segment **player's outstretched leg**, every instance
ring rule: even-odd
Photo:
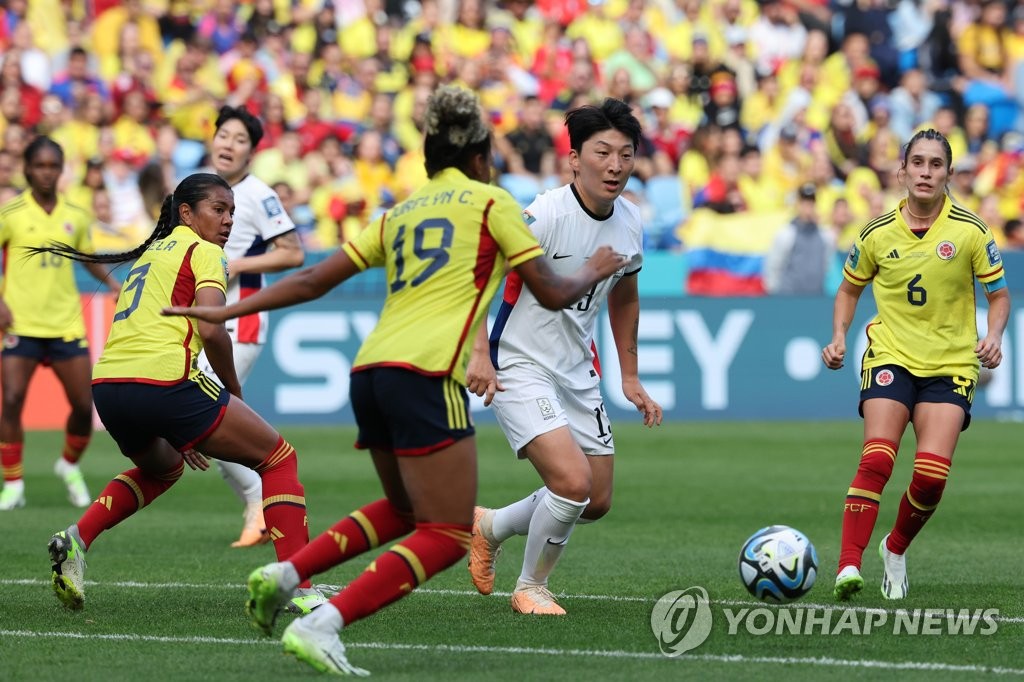
[[[833,593],[835,598],[840,601],[847,601],[855,594],[861,591],[864,586],[864,581],[857,567],[853,566],[845,566],[837,575]]]
[[[896,600],[905,598],[909,588],[906,566],[905,554],[896,554],[887,548],[888,534],[882,540],[879,546],[879,552],[883,565],[883,577],[881,587],[882,596],[887,599]]]
[[[293,655],[299,660],[321,672],[341,675],[368,676],[370,671],[354,666],[348,661],[345,648],[334,627],[321,628],[310,622],[311,618],[304,617],[295,620],[285,629],[282,638],[284,652]],[[340,622],[340,616],[336,619]]]
[[[478,506],[474,510],[474,514],[468,564],[472,582],[480,594],[488,595],[493,592],[496,561],[501,552],[501,543],[493,537],[492,524],[495,513],[494,510]]]
[[[52,566],[52,585],[57,598],[68,608],[76,610],[84,607],[84,574],[86,566],[85,551],[81,544],[76,538],[77,530],[72,526],[53,535],[48,544],[48,550]]]

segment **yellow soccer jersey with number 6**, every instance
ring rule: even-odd
[[[869,222],[858,236],[845,262],[844,277],[857,286],[872,284],[878,313],[867,326],[868,345],[862,360],[864,369],[890,364],[902,366],[916,376],[960,376],[977,380],[980,365],[974,352],[978,341],[974,279],[986,284],[997,280],[1004,275],[1001,255],[990,230],[975,214],[955,204],[947,197],[938,218],[921,239],[910,230],[900,211],[906,200],[896,209]]]

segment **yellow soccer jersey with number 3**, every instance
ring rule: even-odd
[[[872,282],[878,312],[867,327],[868,345],[862,361],[864,369],[890,364],[902,366],[916,376],[960,376],[977,380],[980,365],[974,352],[978,341],[974,279],[986,284],[997,280],[1004,275],[1001,255],[990,230],[975,214],[955,204],[947,197],[938,218],[921,239],[912,232],[903,218],[900,207],[869,222],[856,239],[844,265],[844,276],[851,283],[862,287]]]

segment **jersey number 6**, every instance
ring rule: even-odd
[[[927,292],[925,288],[918,286],[922,278],[921,274],[917,274],[910,281],[907,286],[907,299],[911,305],[922,306],[927,302]]]

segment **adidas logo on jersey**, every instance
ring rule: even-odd
[[[892,259],[896,259],[900,258],[900,257],[897,250],[893,249],[887,256],[887,258]]]

